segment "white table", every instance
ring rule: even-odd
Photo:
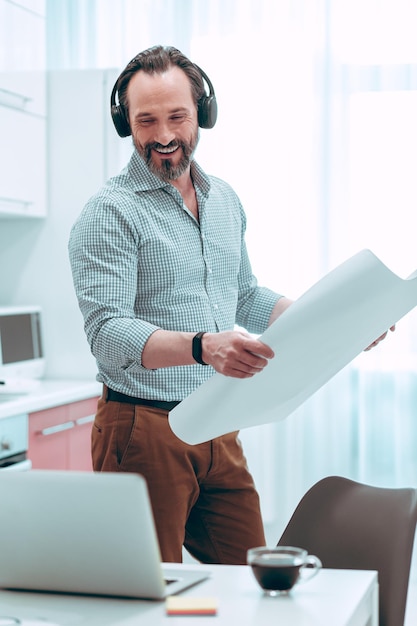
[[[51,622],[64,626],[228,626],[235,624],[242,626],[267,626],[274,624],[297,626],[378,626],[378,590],[377,573],[373,571],[321,570],[315,578],[294,588],[288,597],[264,597],[248,566],[204,566],[212,572],[211,578],[183,593],[198,597],[216,597],[218,601],[218,611],[216,616],[166,616],[165,602],[114,599],[53,594],[0,591],[0,617],[9,616],[29,620],[44,620],[44,626]],[[203,566],[186,564],[186,568]]]

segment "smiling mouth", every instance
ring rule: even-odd
[[[174,146],[168,146],[164,147],[162,146],[153,148],[158,154],[167,155],[173,154],[179,147],[178,145]]]

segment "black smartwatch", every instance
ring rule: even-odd
[[[205,333],[205,331],[196,333],[192,340],[192,356],[196,362],[202,365],[209,365],[203,361],[202,356],[202,337]]]

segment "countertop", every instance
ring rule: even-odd
[[[20,414],[31,413],[64,404],[80,401],[101,395],[102,389],[102,385],[94,380],[72,380],[46,379],[40,381],[35,387],[26,393],[6,394],[0,394],[0,419]]]

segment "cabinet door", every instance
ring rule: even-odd
[[[2,106],[12,108],[25,114],[45,118],[47,114],[47,80],[45,71],[16,71],[15,72],[5,71],[0,72],[0,102]]]
[[[2,154],[0,161],[2,172],[0,186],[0,213],[9,216],[23,216],[38,217],[46,214],[46,123],[45,118],[27,113],[14,108],[1,105],[1,88],[0,90],[0,135],[2,139]]]
[[[0,217],[42,217],[46,215],[46,199],[47,172],[46,151],[47,147],[46,132],[47,93],[46,82],[46,0],[26,0],[15,2],[0,0],[0,133],[1,141],[0,164],[1,173],[0,182]]]
[[[97,405],[98,397],[88,399],[32,413],[29,417],[29,443],[28,458],[32,461],[33,469],[59,469],[92,471],[91,456],[91,430]]]
[[[69,447],[68,443],[69,431],[73,430],[74,426],[74,422],[68,419],[68,407],[64,405],[29,414],[29,443],[28,458],[31,460],[33,469],[68,469],[68,453]]]
[[[13,71],[30,70],[46,70],[46,0],[23,0],[16,1],[0,0],[0,69]]]

